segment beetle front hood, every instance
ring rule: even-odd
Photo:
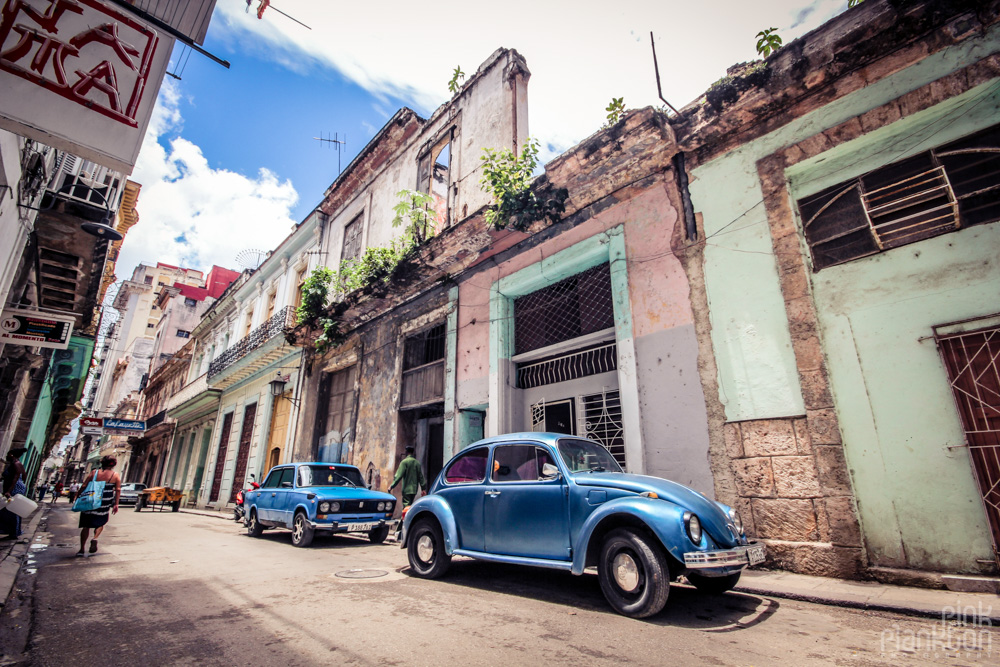
[[[640,493],[649,491],[656,493],[659,498],[673,503],[697,515],[704,529],[718,545],[729,548],[740,544],[739,540],[735,539],[728,526],[729,520],[721,506],[702,494],[685,486],[662,478],[626,473],[597,472],[593,473],[581,472],[573,475],[572,479],[579,486],[588,487],[616,488]]]

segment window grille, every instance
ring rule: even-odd
[[[363,215],[359,215],[350,222],[344,227],[344,239],[342,255],[342,260],[354,260],[360,257],[361,253],[361,243],[362,221]]]
[[[816,270],[957,230],[962,227],[1000,220],[1000,124],[960,140],[908,158],[797,201]]]
[[[614,313],[609,264],[603,264],[514,300],[515,338],[515,355],[569,340],[614,326]]]
[[[582,412],[585,436],[602,444],[622,467],[626,467],[626,458],[621,405],[619,390],[609,390],[601,393],[581,397]]]
[[[601,373],[617,370],[617,347],[615,341],[594,347],[540,360],[524,363],[517,365],[517,388],[526,389],[554,383],[568,381]]]
[[[407,337],[404,343],[403,371],[400,407],[413,407],[442,401],[444,396],[444,367],[446,332],[446,325],[442,323],[426,330]]]

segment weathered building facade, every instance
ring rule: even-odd
[[[1000,531],[997,455],[997,388],[1000,219],[1000,30],[997,3],[926,2],[900,3],[868,1],[781,49],[761,64],[740,67],[671,122],[687,158],[691,198],[703,243],[703,284],[692,278],[693,291],[704,290],[706,325],[717,374],[706,382],[721,407],[714,451],[732,460],[729,470],[716,466],[717,495],[736,503],[756,534],[767,539],[774,564],[800,572],[905,579],[914,571],[957,573],[995,572]]]

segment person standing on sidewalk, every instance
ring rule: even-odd
[[[47,482],[44,482],[37,486],[37,499],[39,503],[43,501],[45,495],[49,488]]]
[[[27,488],[24,480],[25,476],[25,470],[19,458],[27,450],[23,446],[9,450],[5,459],[5,465],[2,475],[2,492],[4,497],[9,500],[13,495],[26,494]],[[0,512],[0,532],[6,533],[7,537],[2,539],[15,539],[21,535],[21,517],[4,508]]]
[[[114,456],[106,455],[101,460],[101,469],[94,474],[88,476],[87,481],[105,481],[101,507],[95,510],[85,511],[80,512],[79,526],[81,530],[80,539],[80,549],[76,555],[85,556],[85,549],[91,528],[95,530],[93,538],[90,542],[89,553],[93,554],[98,551],[98,539],[109,519],[110,514],[116,514],[119,508],[119,503],[121,487],[121,479],[119,475],[114,469],[117,464],[117,460]]]
[[[418,492],[418,489],[423,489],[426,493],[427,485],[420,462],[414,456],[414,448],[411,444],[405,448],[405,457],[400,463],[395,475],[393,483],[389,488],[390,493],[402,481],[402,505],[405,509],[412,504]]]

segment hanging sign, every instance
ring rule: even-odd
[[[131,14],[94,0],[3,0],[0,23],[0,127],[127,174],[132,172],[175,40],[171,36],[160,33]]]
[[[0,343],[15,344],[45,348],[66,349],[69,345],[74,319],[70,316],[50,314],[44,312],[19,309],[4,309],[0,315]]]
[[[104,434],[134,435],[143,433],[146,429],[146,425],[145,421],[110,418],[103,418],[103,430]]]
[[[94,417],[81,417],[79,422],[80,426],[80,431],[85,435],[103,435],[103,419]]]

